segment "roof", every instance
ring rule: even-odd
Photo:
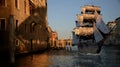
[[[102,9],[98,6],[90,5],[86,5],[80,8],[85,9],[92,10],[96,10],[100,11]]]

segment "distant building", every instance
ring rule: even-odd
[[[113,28],[116,24],[116,22],[114,21],[110,21],[112,22],[108,22],[107,25],[110,29],[114,29]]]
[[[50,47],[53,47],[51,48],[56,47],[57,47],[58,39],[58,33],[56,31],[52,31],[51,34],[50,43]]]
[[[8,46],[8,44],[12,44],[12,46],[16,47],[17,54],[18,53],[29,52],[39,50],[43,50],[47,48],[50,37],[51,30],[49,26],[48,27],[47,10],[47,0],[0,0],[0,44],[6,44],[6,42]]]
[[[115,24],[113,28],[112,28],[108,38],[105,40],[104,44],[107,45],[120,45],[120,31],[119,33],[120,29],[120,18],[118,18],[115,20]]]
[[[66,47],[68,44],[71,48],[72,46],[72,39],[70,38],[68,39],[59,39],[58,42],[57,47],[60,48],[66,48]]]

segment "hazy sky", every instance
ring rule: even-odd
[[[57,31],[58,33],[58,37],[59,39],[64,38],[70,38],[71,35],[72,37],[72,31],[75,26],[75,22],[77,19],[77,18],[76,14],[80,14],[81,10],[80,9],[81,6],[87,5],[91,5],[91,4],[96,6],[100,6],[101,7],[102,15],[104,22],[107,23],[109,21],[113,21],[117,18],[120,17],[120,0],[47,0],[48,2],[48,22],[50,26],[52,29],[53,30]]]

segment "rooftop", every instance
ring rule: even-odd
[[[90,5],[86,5],[80,8],[90,10],[96,10],[100,11],[102,9],[98,6]]]

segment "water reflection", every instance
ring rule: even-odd
[[[84,53],[74,52],[70,51],[70,52],[63,50],[58,50],[60,51],[54,50],[48,52],[45,52],[41,54],[36,54],[23,57],[17,59],[16,62],[16,67],[120,67],[120,50],[115,48],[116,49],[111,48],[107,49],[109,48],[104,47],[101,53],[102,54],[93,54],[89,53],[85,54]]]
[[[40,54],[29,55],[29,56],[18,58],[16,61],[16,66],[19,67],[70,67],[71,65],[71,67],[73,66],[69,63],[73,63],[72,62],[71,58],[72,60],[72,56],[68,55],[66,55],[67,53],[63,50],[59,50],[61,51],[53,50],[55,51],[51,51]]]
[[[20,57],[22,58],[17,59],[16,63],[16,67],[49,67],[49,63],[50,65],[49,60],[49,56],[45,53],[41,54],[37,54],[31,55],[24,57]]]

